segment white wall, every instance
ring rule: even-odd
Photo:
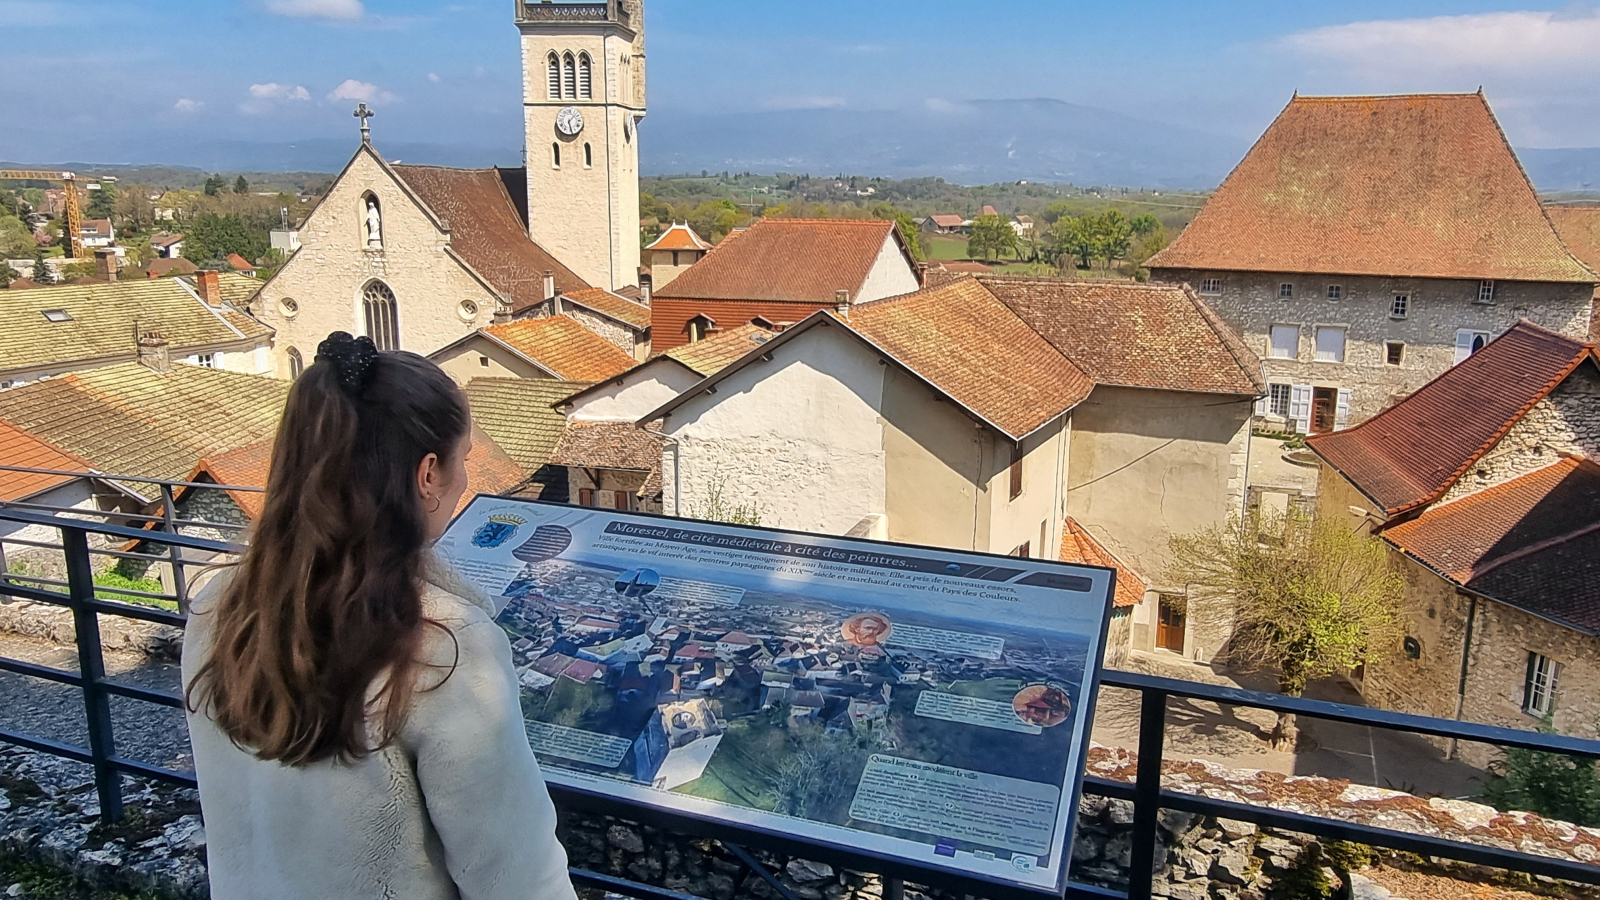
[[[885,514],[885,459],[880,409],[885,371],[876,356],[839,328],[815,327],[778,349],[772,362],[755,362],[718,383],[716,394],[697,396],[669,415],[664,431],[680,443],[666,447],[663,477],[666,511],[688,515],[707,502],[712,491],[720,489],[725,501],[756,503],[762,525],[843,535],[867,516]],[[683,490],[683,504],[676,503],[675,483]]]
[[[867,302],[916,291],[919,287],[914,269],[900,248],[892,232],[886,236],[885,241],[854,302]]]
[[[574,421],[603,422],[633,422],[670,401],[701,379],[680,364],[666,359],[657,359],[617,378],[573,402],[568,418]]]

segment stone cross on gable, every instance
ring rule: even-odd
[[[375,115],[375,112],[368,108],[364,102],[360,102],[353,115],[361,120],[361,125],[360,127],[363,143],[370,143],[370,128],[368,120]]]

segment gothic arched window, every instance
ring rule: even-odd
[[[560,72],[560,63],[556,54],[552,51],[547,58],[548,74],[548,91],[549,99],[560,99],[561,95]]]
[[[564,56],[563,65],[562,94],[566,99],[576,99],[577,94],[576,85],[576,64],[573,55],[569,52]]]
[[[303,371],[304,366],[302,356],[298,349],[291,347],[287,353],[289,363],[291,380],[297,379]]]
[[[397,302],[394,293],[384,282],[374,280],[363,289],[363,301],[367,336],[371,338],[378,349],[389,351],[400,349]]]
[[[592,99],[592,70],[591,59],[587,53],[581,53],[578,59],[578,98],[583,99]]]

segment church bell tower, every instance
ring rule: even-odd
[[[612,290],[637,284],[640,260],[639,209],[638,123],[646,115],[643,0],[596,0],[592,2],[516,0],[516,20],[521,36],[524,84],[525,152],[530,237],[592,285]]]

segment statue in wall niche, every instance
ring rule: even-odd
[[[369,198],[367,205],[366,219],[367,241],[369,248],[381,248],[381,218],[377,203]]]

